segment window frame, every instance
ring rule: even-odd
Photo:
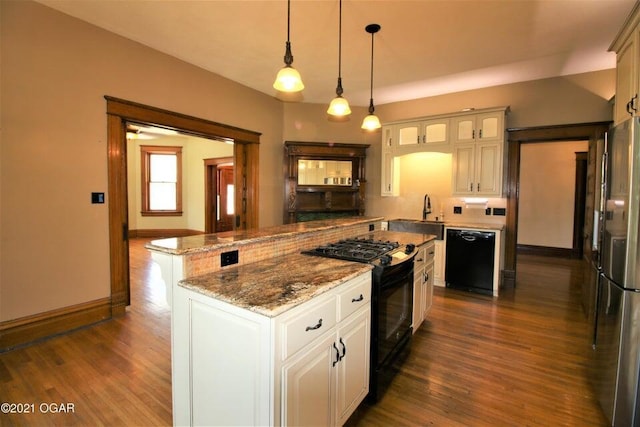
[[[182,146],[160,146],[140,145],[141,163],[141,216],[183,216],[182,206]],[[154,154],[164,154],[162,155],[172,154],[176,156],[177,167],[176,186],[176,210],[154,210],[150,208],[150,191],[149,187],[150,183],[150,156]]]

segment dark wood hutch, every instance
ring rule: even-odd
[[[320,219],[364,215],[366,182],[365,171],[366,150],[370,145],[338,143],[285,141],[284,146],[284,176],[285,180],[284,217],[284,224]]]

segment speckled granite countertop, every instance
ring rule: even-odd
[[[179,282],[179,286],[257,313],[270,317],[276,316],[361,274],[368,272],[373,268],[370,264],[345,261],[299,254],[292,254],[280,257],[186,279]]]
[[[144,246],[148,249],[175,255],[183,255],[191,253],[204,252],[212,249],[260,242],[278,238],[290,237],[301,234],[376,221],[381,221],[384,217],[366,217],[362,216],[336,219],[321,220],[246,230],[241,230],[210,234],[205,234],[154,240]]]
[[[365,238],[372,238],[375,240],[392,241],[397,242],[403,245],[412,244],[419,246],[435,239],[436,235],[418,233],[382,230],[379,230],[356,237]]]
[[[500,231],[504,230],[505,226],[504,224],[486,223],[476,223],[454,222],[445,222],[445,227],[454,228],[466,228],[470,229],[483,230]]]

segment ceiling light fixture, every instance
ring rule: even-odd
[[[290,65],[293,63],[293,56],[291,51],[290,36],[290,0],[288,0],[287,11],[287,37],[284,60],[285,65],[278,73],[273,86],[276,90],[289,93],[298,92],[304,89],[304,85],[301,79],[299,72]]]
[[[327,113],[332,116],[337,117],[344,117],[350,115],[351,111],[348,101],[342,97],[343,92],[341,76],[341,28],[342,6],[342,0],[339,1],[339,27],[338,72],[338,77],[336,91],[336,97],[331,102],[328,108]]]
[[[373,64],[374,42],[374,35],[381,29],[380,25],[376,24],[370,24],[365,27],[366,31],[371,34],[371,78],[370,95],[369,114],[364,119],[361,128],[367,130],[375,130],[381,128],[381,124],[378,118],[374,113],[375,110],[373,100]]]

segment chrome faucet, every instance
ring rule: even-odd
[[[424,199],[423,211],[422,220],[426,220],[427,219],[427,215],[431,213],[431,206],[430,199],[428,195],[429,194],[425,194]]]

